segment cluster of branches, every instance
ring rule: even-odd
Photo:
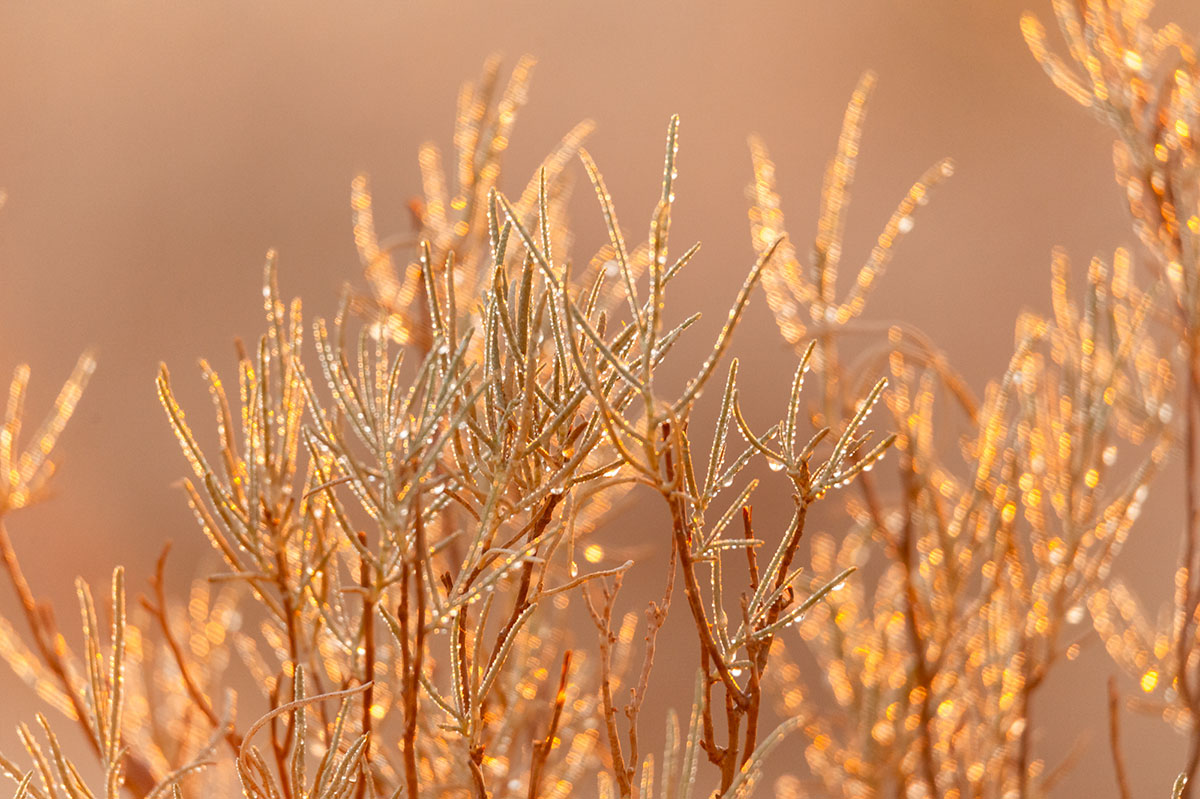
[[[236,391],[204,360],[200,365],[215,414],[216,449],[206,448],[185,415],[164,365],[157,380],[159,397],[193,475],[182,484],[198,524],[225,566],[194,585],[186,608],[173,605],[165,584],[165,550],[137,617],[126,615],[124,575],[115,577],[111,643],[103,645],[87,588],[81,584],[85,653],[76,658],[28,587],[5,535],[5,563],[22,599],[34,651],[6,624],[0,648],[19,673],[83,728],[106,770],[104,787],[93,789],[44,721],[45,746],[22,728],[32,767],[0,761],[21,797],[158,796],[193,784],[199,793],[240,791],[259,799],[389,796],[564,797],[597,775],[604,795],[748,795],[761,773],[763,758],[799,720],[759,731],[772,714],[763,697],[772,643],[849,576],[850,569],[810,591],[799,590],[796,558],[810,505],[871,469],[894,439],[871,444],[864,423],[887,383],[880,380],[837,425],[802,437],[801,387],[814,350],[802,356],[784,418],[762,434],[753,431],[737,404],[736,361],[725,378],[716,433],[704,470],[694,465],[688,430],[694,406],[717,372],[777,242],[759,254],[709,352],[680,391],[665,395],[655,374],[699,316],[667,325],[665,294],[699,247],[669,258],[669,232],[675,193],[678,119],[670,120],[660,197],[645,245],[629,249],[599,170],[580,146],[586,125],[568,135],[516,201],[496,191],[499,163],[530,69],[523,61],[499,94],[495,64],[459,104],[457,193],[450,199],[435,149],[422,150],[427,199],[413,206],[418,233],[412,261],[397,269],[394,246],[378,241],[366,179],[352,184],[355,235],[372,295],[347,293],[334,319],[311,324],[315,362],[305,354],[302,305],[281,300],[273,253],[265,268],[266,333],[251,352],[240,347]],[[604,567],[603,514],[638,485],[663,499],[664,597],[647,615],[641,668],[628,680],[635,620],[612,631],[613,604],[629,561]],[[663,757],[643,753],[637,719],[649,686],[657,638],[679,581],[698,643],[695,697],[685,731],[673,720]],[[577,153],[594,187],[610,242],[581,270],[565,259],[565,166]],[[794,498],[793,520],[770,548],[755,532],[748,500],[757,483],[732,488],[755,458],[767,458]],[[33,465],[11,469],[4,511],[25,505],[46,474],[45,460],[82,387],[82,376],[70,381],[47,429],[31,447]],[[581,596],[600,634],[597,657],[569,648],[563,622],[572,596]],[[731,613],[720,579],[734,555],[745,564],[750,586]],[[255,721],[245,724],[234,700],[236,658],[262,692],[240,700]],[[6,445],[17,438],[25,373],[21,371],[6,418]],[[620,723],[615,698],[627,681],[632,693]],[[697,767],[703,755],[713,764],[710,790]],[[729,452],[729,433],[735,426],[745,443]]]
[[[1056,0],[1054,9],[1074,68],[1054,54],[1036,17],[1021,20],[1029,47],[1057,85],[1116,129],[1115,164],[1152,279],[1140,286],[1130,250],[1091,260],[1083,281],[1073,280],[1066,252],[1052,255],[1050,315],[1022,314],[1008,366],[978,399],[937,347],[909,324],[864,320],[865,303],[933,190],[954,168],[937,162],[902,196],[846,293],[838,290],[847,208],[873,75],[855,89],[822,189],[816,237],[806,259],[789,240],[766,145],[752,138],[751,238],[758,255],[705,357],[677,389],[656,376],[699,317],[671,318],[666,295],[700,248],[670,251],[679,122],[669,122],[663,176],[645,241],[631,248],[598,168],[582,147],[591,123],[570,130],[517,196],[499,193],[500,167],[533,65],[523,59],[502,89],[496,62],[460,95],[451,174],[432,145],[420,150],[424,197],[412,203],[413,235],[380,239],[367,179],[351,184],[354,235],[369,291],[348,289],[334,319],[311,324],[314,357],[306,353],[301,305],[281,300],[273,253],[265,269],[266,332],[252,352],[240,347],[235,394],[205,361],[200,366],[215,409],[216,450],[201,445],[162,367],[157,391],[194,476],[183,485],[199,526],[225,562],[176,605],[166,587],[165,551],[140,607],[126,614],[124,572],[114,573],[110,640],[105,644],[87,585],[78,586],[85,647],[77,657],[27,583],[2,520],[37,499],[51,472],[49,456],[93,366],[86,355],[30,445],[18,450],[27,368],[17,370],[0,434],[0,556],[17,593],[28,639],[0,619],[0,652],[45,701],[78,723],[105,773],[103,789],[92,789],[46,719],[20,731],[31,765],[0,759],[20,798],[243,792],[253,799],[390,796],[565,797],[594,783],[602,797],[749,796],[762,776],[764,757],[793,731],[802,743],[808,773],[778,779],[777,795],[1023,797],[1048,794],[1076,756],[1035,741],[1037,698],[1051,668],[1075,659],[1095,633],[1140,689],[1134,706],[1160,714],[1192,742],[1174,797],[1186,797],[1200,762],[1200,431],[1200,176],[1196,156],[1200,77],[1193,42],[1176,27],[1150,28],[1144,2]],[[1165,458],[1182,440],[1188,494],[1173,613],[1156,627],[1112,568]],[[720,367],[758,284],[798,362],[783,415],[760,433],[739,405],[737,360]],[[685,720],[668,713],[665,749],[650,753],[639,730],[662,630],[679,590],[687,607],[671,617],[695,630],[694,701]],[[617,610],[627,568],[605,535],[615,507],[660,498],[662,597],[639,615]],[[566,209],[576,157],[594,189],[609,240],[580,268],[571,263]],[[793,499],[784,531],[763,535],[751,509],[753,461],[764,461]],[[798,567],[811,506],[850,484],[833,534],[812,533],[809,574]],[[693,455],[692,413],[702,392],[722,385],[706,462]],[[1129,793],[1119,741],[1120,691],[1111,688],[1112,754],[1122,795]],[[881,400],[897,432],[871,444],[865,418]],[[592,620],[597,644],[568,634],[573,603]],[[235,704],[236,663],[259,689]],[[890,447],[893,467],[871,471]]]
[[[1116,663],[1137,680],[1145,696],[1136,708],[1154,713],[1190,740],[1181,795],[1190,796],[1190,784],[1200,767],[1200,508],[1200,431],[1196,425],[1200,407],[1200,153],[1197,127],[1200,123],[1200,70],[1195,39],[1172,22],[1158,29],[1148,22],[1153,4],[1129,2],[1089,2],[1080,7],[1064,2],[1054,3],[1055,18],[1067,48],[1066,60],[1054,53],[1040,20],[1027,13],[1020,22],[1027,44],[1056,86],[1114,130],[1113,160],[1117,185],[1124,190],[1133,227],[1162,300],[1155,308],[1173,351],[1173,366],[1180,384],[1177,391],[1186,488],[1179,561],[1173,579],[1175,590],[1171,611],[1153,622],[1126,583],[1116,578],[1087,600],[1095,628]],[[1171,406],[1162,401],[1157,414],[1170,417]],[[1123,758],[1117,749],[1114,724],[1114,759],[1119,765]],[[1130,794],[1122,774],[1118,776],[1123,796]]]
[[[1005,371],[978,401],[934,344],[909,325],[860,323],[865,301],[930,190],[952,171],[948,161],[935,165],[906,193],[843,299],[836,292],[847,204],[872,76],[863,78],[847,111],[837,154],[827,173],[815,246],[805,262],[785,242],[764,282],[780,331],[799,352],[815,336],[814,370],[824,398],[813,420],[844,414],[856,394],[852,376],[887,369],[893,381],[886,400],[898,429],[894,478],[864,476],[844,507],[852,523],[848,536],[815,538],[812,562],[818,581],[882,548],[888,559],[870,590],[860,581],[833,596],[800,626],[834,701],[782,647],[774,677],[782,711],[802,719],[811,782],[789,777],[776,786],[782,794],[949,796],[1027,796],[1048,794],[1079,753],[1034,751],[1035,700],[1052,665],[1075,659],[1092,636],[1078,626],[1089,616],[1106,649],[1136,680],[1143,698],[1129,704],[1160,714],[1191,738],[1191,750],[1174,793],[1185,796],[1200,762],[1195,681],[1200,655],[1195,445],[1197,264],[1200,190],[1194,130],[1200,114],[1194,44],[1177,26],[1149,27],[1150,3],[1061,1],[1054,10],[1081,79],[1053,54],[1035,17],[1026,14],[1021,26],[1031,49],[1058,86],[1116,128],[1115,163],[1151,273],[1150,286],[1139,288],[1129,250],[1090,261],[1080,300],[1064,251],[1052,256],[1051,315],[1024,314],[1017,322],[1014,352]],[[1163,628],[1151,624],[1111,565],[1146,500],[1149,483],[1179,439],[1175,403],[1181,404],[1188,496],[1175,606]],[[753,138],[752,239],[760,251],[785,230],[770,159],[763,143]],[[1112,758],[1121,795],[1130,793],[1119,743],[1119,690],[1112,685]]]

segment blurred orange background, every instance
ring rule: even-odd
[[[420,192],[415,151],[427,139],[448,147],[457,89],[494,52],[538,57],[531,101],[520,115],[503,186],[518,190],[557,138],[585,116],[599,123],[589,144],[627,225],[640,234],[657,198],[663,136],[669,113],[683,116],[675,240],[705,244],[673,298],[674,313],[707,312],[693,355],[710,339],[753,258],[747,227],[748,133],[759,132],[773,151],[791,234],[803,245],[812,235],[821,176],[852,88],[864,68],[881,76],[868,116],[847,241],[848,265],[865,255],[894,204],[925,167],[947,154],[958,171],[923,210],[867,309],[869,320],[910,320],[939,343],[978,393],[1008,362],[1015,316],[1022,308],[1049,309],[1049,250],[1063,244],[1078,264],[1134,240],[1112,175],[1109,131],[1053,88],[1021,43],[1017,16],[1027,5],[1049,20],[1050,0],[867,0],[716,3],[660,2],[442,3],[414,0],[319,2],[44,2],[0,6],[0,182],[10,197],[0,217],[0,370],[28,360],[34,367],[30,409],[46,408],[82,348],[97,347],[100,366],[61,445],[54,499],[8,520],[34,589],[56,601],[65,627],[73,628],[72,584],[76,574],[103,585],[114,562],[127,564],[131,586],[143,586],[165,538],[175,539],[177,588],[209,554],[174,483],[186,469],[152,389],[157,362],[168,362],[186,408],[207,404],[193,366],[199,355],[231,370],[234,335],[253,340],[261,330],[260,269],[268,247],[279,249],[283,293],[304,297],[308,315],[332,315],[342,285],[361,279],[350,227],[349,183],[359,171],[372,176],[381,233],[407,231],[406,200]],[[1060,795],[1115,794],[1105,727],[1105,680],[1116,670],[1093,643],[1078,661],[1063,664],[1034,709],[1042,731],[1036,748],[1051,768],[1080,745],[1078,765],[1057,789]],[[1181,515],[1179,468],[1171,464],[1117,565],[1154,602],[1167,600]],[[749,416],[762,420],[782,406],[793,361],[760,296],[735,340]],[[1135,795],[1165,796],[1183,760],[1183,742],[1153,718],[1124,714],[1126,754]],[[15,724],[37,706],[6,669],[0,675],[0,749],[16,752]],[[591,195],[578,186],[576,259],[588,256],[604,235]],[[1176,1],[1157,14],[1200,30],[1200,5]],[[685,705],[690,689],[675,692],[660,659],[661,701]],[[630,573],[630,583],[657,584],[652,563]],[[656,520],[620,518],[654,540]],[[787,764],[802,759],[799,739],[774,757]],[[10,588],[0,585],[0,614],[17,610]],[[621,610],[642,607],[635,588]]]

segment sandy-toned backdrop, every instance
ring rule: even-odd
[[[1048,15],[1049,0],[797,0],[773,2],[439,3],[416,0],[352,0],[348,2],[43,2],[0,5],[0,181],[10,198],[0,217],[0,371],[26,359],[34,363],[33,407],[44,406],[82,348],[96,346],[101,365],[63,444],[56,498],[9,522],[35,587],[62,603],[60,616],[73,619],[69,597],[75,574],[103,582],[114,559],[129,564],[131,585],[142,585],[164,538],[175,538],[179,578],[208,553],[174,484],[185,467],[158,407],[151,380],[160,359],[172,365],[185,403],[204,402],[192,365],[201,354],[229,369],[233,336],[254,337],[259,331],[261,262],[268,247],[279,248],[283,291],[305,297],[310,314],[331,314],[341,285],[358,277],[348,211],[348,183],[359,170],[372,175],[383,232],[406,229],[405,201],[418,189],[415,148],[429,138],[447,145],[457,88],[492,52],[538,56],[532,100],[521,116],[507,166],[513,189],[559,136],[584,116],[599,123],[590,146],[629,225],[641,225],[655,202],[664,124],[672,111],[684,119],[675,236],[705,243],[674,307],[707,310],[712,331],[751,260],[743,190],[750,176],[745,136],[756,130],[773,149],[793,236],[810,235],[819,179],[852,87],[863,68],[877,69],[881,80],[870,112],[850,225],[848,262],[864,254],[891,207],[921,170],[945,154],[957,159],[958,173],[924,210],[869,308],[872,319],[906,318],[940,342],[977,391],[1005,364],[1019,308],[1048,308],[1048,252],[1061,243],[1080,261],[1133,240],[1110,172],[1110,134],[1051,87],[1020,41],[1017,16],[1027,4]],[[1084,737],[1080,764],[1060,789],[1063,796],[1115,794],[1103,729],[1104,682],[1113,669],[1095,648],[1061,670],[1036,712],[1047,722],[1039,751],[1054,763]],[[1161,599],[1173,569],[1179,477],[1174,468],[1161,485],[1119,566]],[[736,341],[750,414],[782,403],[780,376],[793,364],[760,297]],[[1136,794],[1161,797],[1181,762],[1183,745],[1152,720],[1128,720],[1126,734]],[[0,747],[14,747],[13,726],[34,708],[6,671],[0,674]],[[593,204],[582,197],[580,256],[602,239]],[[1182,1],[1166,9],[1193,29],[1200,25],[1200,7]],[[14,610],[12,592],[0,585],[0,614]],[[681,701],[662,669],[662,701]]]

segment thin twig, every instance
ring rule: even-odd
[[[48,606],[40,605],[36,600],[23,573],[2,517],[0,517],[0,558],[15,590],[39,655],[47,669],[51,672],[70,701],[75,718],[84,731],[86,739],[97,757],[101,757],[100,745],[87,721],[89,712],[69,676],[65,659],[66,650],[54,621],[53,613]],[[155,782],[149,767],[139,759],[127,753],[126,785],[139,796],[151,792]]]
[[[587,609],[598,632],[600,655],[600,679],[602,712],[606,729],[613,772],[616,777],[621,797],[626,798],[632,796],[632,768],[627,768],[622,749],[621,740],[616,721],[616,709],[612,697],[611,648],[616,639],[611,628],[611,617],[615,596],[620,590],[622,575],[613,578],[612,591],[604,584],[601,588],[603,601],[598,610],[592,597],[590,588],[585,588],[582,592]]]
[[[171,542],[166,543],[157,561],[154,576],[150,581],[156,602],[152,603],[146,598],[142,596],[141,604],[155,619],[163,636],[164,641],[178,669],[186,691],[195,706],[214,728],[225,728],[224,738],[236,755],[241,746],[242,739],[230,722],[223,722],[216,714],[209,699],[198,686],[191,671],[189,661],[171,630],[166,610],[165,583],[165,564],[171,548]]]
[[[567,691],[567,687],[572,651],[568,649],[564,654],[559,683],[555,698],[554,709],[546,736],[543,740],[534,743],[530,769],[528,799],[537,799],[543,771],[547,760],[556,743],[557,731],[565,704]]]
[[[1115,677],[1110,677],[1108,681],[1109,736],[1110,744],[1110,749],[1113,760],[1116,780],[1121,799],[1131,799],[1131,794],[1128,782],[1123,755],[1120,745],[1119,712],[1120,700]]]

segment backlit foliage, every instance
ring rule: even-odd
[[[1067,2],[1055,2],[1055,16],[1068,50],[1066,60],[1054,53],[1040,20],[1027,13],[1020,23],[1029,47],[1057,86],[1115,130],[1114,161],[1116,181],[1125,194],[1133,226],[1164,294],[1163,322],[1175,344],[1174,365],[1179,376],[1186,493],[1179,563],[1174,575],[1174,599],[1172,611],[1152,623],[1131,590],[1120,578],[1088,599],[1095,628],[1114,660],[1135,678],[1150,702],[1140,703],[1190,739],[1185,774],[1191,781],[1200,767],[1200,573],[1200,542],[1197,455],[1200,439],[1195,417],[1200,408],[1200,173],[1197,132],[1200,121],[1200,71],[1194,39],[1173,22],[1156,29],[1148,20],[1154,6],[1144,2],[1088,3],[1082,10]],[[1174,414],[1166,399],[1144,408],[1165,422]],[[1183,786],[1182,795],[1190,794],[1190,785]]]
[[[846,503],[850,534],[813,540],[816,580],[867,560],[873,549],[885,552],[888,560],[873,588],[859,580],[818,608],[801,628],[835,699],[836,713],[794,662],[774,672],[783,711],[803,718],[808,764],[828,791],[847,796],[871,796],[901,790],[911,796],[998,796],[1048,791],[1056,773],[1031,748],[1029,720],[1033,698],[1055,660],[1075,657],[1084,604],[1102,583],[1145,497],[1148,481],[1168,451],[1166,398],[1173,387],[1171,367],[1146,328],[1152,302],[1131,283],[1129,255],[1119,251],[1112,267],[1097,259],[1090,265],[1084,297],[1074,301],[1065,253],[1053,257],[1052,318],[1026,314],[1017,323],[1014,353],[1006,371],[977,402],[938,351],[918,332],[897,324],[855,361],[846,362],[838,347],[900,230],[912,229],[912,213],[935,181],[949,173],[948,162],[936,166],[912,187],[889,222],[845,302],[833,298],[845,210],[870,77],[856,90],[827,179],[818,231],[808,263],[802,265],[790,249],[784,258],[795,277],[778,281],[773,309],[783,335],[798,344],[801,329],[816,337],[815,375],[824,402],[809,409],[814,420],[852,408],[855,374],[886,367],[892,380],[887,404],[894,417],[898,472],[892,480],[865,475]],[[756,180],[750,189],[752,237],[757,245],[783,228],[771,163],[761,142],[751,140]],[[1134,446],[1136,464],[1123,473],[1112,469],[1122,441]],[[946,435],[957,415],[963,421],[959,440]]]
[[[1125,248],[1073,278],[1066,252],[1052,254],[1047,313],[1020,316],[1008,365],[978,398],[934,343],[906,323],[864,324],[867,303],[920,209],[954,167],[938,161],[904,193],[846,290],[837,281],[872,75],[854,89],[825,179],[811,249],[788,237],[767,146],[752,137],[751,236],[755,257],[720,329],[680,384],[658,376],[665,359],[679,360],[698,315],[675,320],[668,296],[700,249],[671,244],[681,127],[669,120],[661,182],[644,241],[630,243],[599,169],[583,147],[591,122],[571,129],[514,196],[501,192],[501,166],[534,64],[522,59],[503,86],[497,61],[461,92],[451,153],[421,148],[422,197],[410,203],[412,234],[380,237],[368,178],[351,182],[352,229],[366,285],[348,289],[332,319],[306,319],[299,300],[284,302],[273,252],[264,267],[265,332],[228,378],[201,360],[213,421],[186,414],[165,364],[156,389],[188,468],[184,496],[222,565],[178,595],[168,586],[165,550],[142,601],[127,608],[125,571],[117,568],[104,625],[87,584],[77,585],[83,634],[76,652],[29,587],[3,521],[43,494],[53,449],[93,367],[85,355],[31,444],[20,436],[28,367],[17,368],[0,434],[0,552],[26,628],[0,619],[0,654],[54,712],[78,724],[98,768],[67,756],[49,719],[19,729],[27,758],[0,761],[19,798],[237,795],[260,799],[399,797],[746,797],[760,787],[769,752],[784,744],[804,753],[772,786],[779,796],[1027,797],[1051,793],[1067,751],[1034,738],[1039,693],[1051,668],[1077,657],[1091,622],[1110,652],[1194,745],[1177,797],[1200,762],[1200,534],[1196,529],[1196,414],[1200,412],[1200,193],[1195,158],[1196,64],[1189,40],[1176,28],[1148,29],[1145,3],[1054,4],[1076,73],[1054,54],[1035,18],[1021,21],[1030,46],[1058,86],[1118,129],[1117,172],[1157,279],[1143,286]],[[1112,569],[1178,434],[1182,416],[1190,514],[1171,624],[1157,628]],[[797,361],[777,418],[764,424],[743,412],[731,342],[759,287]],[[619,595],[630,562],[612,542],[613,509],[637,501],[659,513],[661,594],[640,620]],[[577,261],[566,211],[578,159],[596,200],[608,243]],[[691,708],[666,716],[666,742],[647,742],[639,723],[650,685],[681,677],[693,687]],[[791,520],[781,532],[759,534],[750,502],[761,485],[791,498]],[[686,656],[658,651],[658,632],[670,621],[695,632]],[[692,413],[706,392],[717,423],[698,434]],[[873,435],[867,421],[880,403],[892,434]],[[804,534],[815,511],[826,530]]]
[[[97,670],[104,651],[88,604],[84,655],[76,657],[31,604],[28,627],[48,650],[30,654],[7,626],[5,654],[45,697],[82,723],[107,769],[106,790],[152,797],[184,783],[201,794],[241,790],[249,797],[490,796],[564,797],[598,779],[601,794],[747,795],[760,775],[763,758],[797,723],[771,715],[761,694],[771,644],[848,576],[804,593],[796,557],[809,505],[851,482],[883,456],[893,438],[873,442],[863,423],[885,388],[881,380],[836,429],[801,434],[800,388],[811,352],[802,357],[785,417],[764,433],[754,433],[737,406],[736,367],[718,369],[771,255],[768,247],[753,265],[708,353],[682,388],[664,392],[654,376],[696,319],[664,325],[665,295],[699,247],[669,252],[679,120],[668,125],[663,181],[647,243],[629,247],[598,169],[580,145],[589,125],[578,126],[543,163],[521,196],[510,200],[496,190],[500,161],[532,66],[522,60],[503,92],[493,63],[479,86],[464,90],[455,137],[455,177],[448,180],[433,146],[420,152],[426,198],[413,206],[416,246],[381,242],[365,177],[352,185],[355,237],[371,292],[348,294],[334,319],[305,322],[299,300],[285,303],[278,288],[274,253],[267,258],[263,298],[268,330],[228,382],[204,360],[199,364],[215,417],[215,450],[180,405],[165,365],[157,391],[192,474],[182,485],[198,524],[224,562],[223,570],[194,585],[185,608],[175,606],[164,585],[165,552],[138,615],[125,616],[122,586],[106,676]],[[625,569],[606,549],[602,523],[607,510],[639,486],[662,498],[670,545],[663,602],[653,605],[638,647],[634,613],[612,631],[612,607]],[[661,759],[639,741],[637,719],[677,578],[702,652],[687,726],[674,722]],[[594,188],[610,242],[578,270],[567,260],[566,167],[577,156]],[[743,469],[766,457],[795,496],[794,521],[773,549],[754,536]],[[85,781],[68,761],[47,772],[43,747],[24,735],[34,771],[4,761],[23,796],[89,796]],[[687,433],[694,405],[709,384],[722,385],[718,431],[703,470],[695,466]],[[729,558],[748,564],[751,589],[739,611],[721,589]],[[572,598],[581,596],[601,635],[598,648],[565,628]],[[79,393],[76,378],[51,425],[50,443]],[[14,497],[38,475],[15,470]],[[19,418],[20,374],[9,417]],[[240,672],[261,692],[238,691]],[[632,688],[621,720],[616,703]],[[733,428],[746,443],[728,448]]]

